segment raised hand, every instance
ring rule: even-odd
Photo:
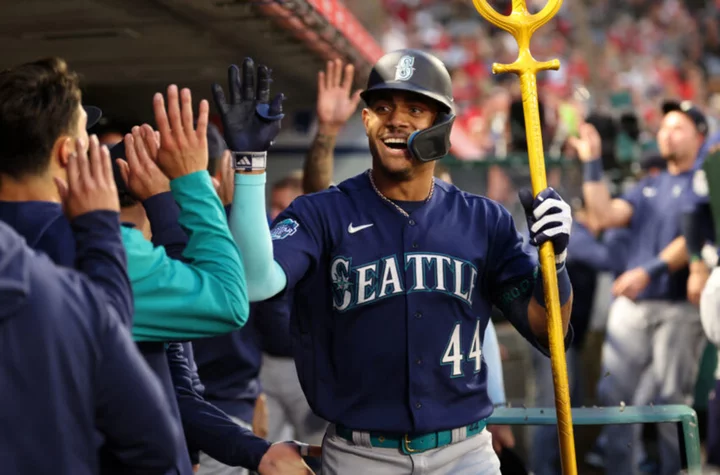
[[[159,152],[159,140],[152,128],[145,123],[142,127],[133,127],[131,134],[126,134],[124,140],[125,160],[120,159],[116,160],[122,177],[130,192],[138,199],[143,201],[153,196],[170,190],[170,181],[155,163]]]
[[[118,193],[113,176],[109,150],[104,146],[100,146],[96,135],[92,135],[89,140],[89,157],[80,138],[76,142],[76,151],[69,157],[67,167],[67,182],[55,177],[55,182],[58,189],[65,213],[69,220],[90,212],[103,210],[119,212],[120,208]]]
[[[164,99],[161,93],[154,94],[153,103],[156,123],[160,134],[160,146],[157,157],[157,165],[169,179],[173,179],[199,171],[206,171],[208,163],[207,132],[209,105],[205,99],[200,102],[196,126],[194,126],[194,118],[191,91],[185,87],[178,95],[178,89],[176,85],[170,85],[167,90],[167,112]]]
[[[246,58],[243,63],[242,80],[239,68],[235,65],[231,65],[228,70],[229,102],[220,84],[214,84],[212,88],[214,101],[223,123],[225,139],[228,146],[233,152],[265,152],[269,149],[280,130],[281,121],[284,116],[282,110],[283,94],[279,94],[270,102],[271,71],[264,65],[258,66],[256,76],[254,63],[251,58]]]
[[[597,130],[593,125],[586,123],[579,126],[579,138],[575,137],[568,138],[568,144],[575,150],[580,161],[586,163],[600,158],[602,150],[601,138]]]
[[[318,86],[317,109],[319,132],[328,135],[336,135],[356,110],[359,105],[361,89],[357,90],[351,94],[351,90],[354,76],[354,66],[350,64],[345,65],[343,75],[343,62],[339,59],[327,62],[326,71],[318,72]]]

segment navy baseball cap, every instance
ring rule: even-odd
[[[692,120],[695,125],[698,132],[704,136],[707,135],[709,128],[705,115],[695,106],[689,101],[684,101],[680,102],[670,100],[672,101],[665,101],[662,105],[662,110],[664,115],[670,113],[668,112],[677,111],[683,113]]]
[[[87,122],[86,129],[89,129],[98,123],[102,116],[102,110],[98,107],[87,105],[82,105],[87,115]]]

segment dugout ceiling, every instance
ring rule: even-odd
[[[333,0],[4,0],[0,6],[0,68],[51,55],[61,56],[82,75],[86,102],[101,106],[109,116],[134,122],[151,120],[151,95],[171,82],[192,88],[195,95],[210,99],[210,85],[214,80],[224,84],[228,65],[233,62],[239,64],[248,55],[274,69],[274,91],[286,93],[288,112],[314,109],[317,70],[323,67],[325,60],[337,55],[361,65],[357,76],[367,77],[369,65],[381,52],[372,38],[359,23],[372,25],[380,10],[379,0],[361,0],[349,11]],[[348,31],[361,39],[353,42],[346,37]]]

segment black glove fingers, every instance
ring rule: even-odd
[[[243,77],[244,81],[242,90],[243,92],[242,100],[248,100],[253,101],[256,99],[255,92],[255,69],[253,60],[250,58],[246,58],[243,63]]]
[[[257,101],[260,103],[268,103],[270,99],[270,72],[268,68],[263,65],[259,65],[257,75],[258,80],[257,93]]]
[[[240,78],[239,69],[236,65],[231,65],[228,71],[228,84],[230,96],[230,104],[239,104],[241,100],[240,89],[241,91],[241,82]]]
[[[214,102],[216,107],[220,113],[224,113],[228,107],[226,99],[224,92],[222,88],[219,84],[213,84],[211,89]]]

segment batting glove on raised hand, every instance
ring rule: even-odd
[[[280,130],[281,121],[284,116],[282,110],[283,94],[279,94],[270,102],[271,71],[264,65],[257,66],[257,86],[256,81],[255,65],[252,59],[246,58],[243,63],[242,80],[239,68],[235,65],[231,65],[228,70],[228,83],[230,98],[228,102],[221,86],[213,83],[212,89],[214,101],[223,123],[225,139],[229,148],[235,152],[265,152],[269,149]]]
[[[571,232],[572,220],[572,213],[570,207],[553,188],[546,188],[534,198],[530,189],[520,189],[519,197],[526,214],[531,244],[538,247],[548,241],[552,242],[554,247],[556,266],[559,270],[564,264],[567,256],[567,249]]]

